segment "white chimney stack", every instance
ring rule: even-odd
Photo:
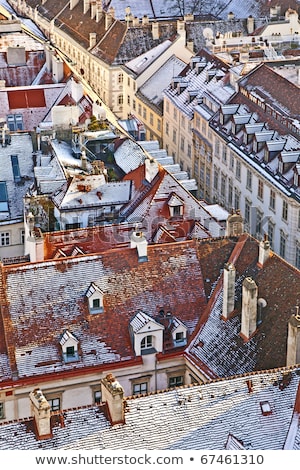
[[[296,307],[296,312],[290,319],[288,323],[288,327],[287,350],[287,356],[286,365],[289,366],[294,365],[300,363],[300,315],[299,306]]]
[[[270,243],[269,243],[267,235],[265,235],[264,240],[261,241],[259,245],[259,252],[258,265],[259,267],[263,267],[266,261],[269,259],[270,255]]]
[[[109,415],[109,419],[112,425],[118,424],[122,424],[125,422],[124,413],[124,405],[123,400],[124,396],[124,392],[123,388],[115,378],[113,374],[109,374],[101,380],[101,390],[102,400],[107,406]]]
[[[39,440],[44,439],[48,439],[52,437],[51,427],[50,422],[50,406],[48,402],[40,389],[34,389],[29,395],[31,402],[31,407],[36,427],[37,437]]]
[[[227,320],[234,309],[235,299],[235,283],[236,273],[235,266],[231,263],[226,263],[223,274],[223,301],[222,318]]]
[[[130,240],[131,244],[131,248],[136,248],[138,253],[138,258],[139,262],[143,262],[148,261],[147,250],[148,243],[143,233],[136,228],[132,235],[131,236]]]
[[[152,158],[146,158],[145,161],[145,178],[150,184],[152,181],[158,173],[159,170],[159,166],[157,162]]]
[[[254,280],[250,277],[246,277],[243,282],[242,291],[242,303],[241,326],[241,335],[244,340],[247,341],[253,336],[257,328],[257,306],[258,292],[258,288]]]

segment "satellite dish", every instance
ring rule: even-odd
[[[207,27],[208,28],[204,28],[203,33],[204,38],[208,40],[213,39],[214,35],[212,29]]]

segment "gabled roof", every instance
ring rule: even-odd
[[[130,324],[134,333],[138,333],[140,330],[144,329],[145,326],[151,324],[155,327],[156,331],[158,329],[163,329],[163,326],[161,325],[157,322],[151,317],[144,312],[142,311],[138,311],[130,321]]]
[[[250,374],[219,381],[211,381],[205,384],[171,389],[155,394],[126,398],[125,415],[125,424],[111,426],[105,415],[104,406],[92,406],[65,410],[59,415],[53,413],[51,420],[53,438],[40,440],[36,439],[32,418],[0,424],[0,449],[41,450],[81,450],[99,450],[99,444],[102,450],[176,450],[243,450],[283,450],[288,440],[288,449],[299,450],[299,421],[294,420],[294,408],[299,386],[299,368],[269,370],[256,374]],[[272,412],[264,417],[260,406],[264,402],[268,404]],[[288,385],[281,387],[284,377],[288,377]],[[289,432],[292,421],[294,429],[293,437]],[[253,391],[249,392],[248,384],[250,381]],[[237,461],[241,454],[235,453]]]
[[[258,265],[258,242],[245,235],[239,238],[224,238],[151,245],[147,248],[148,263],[139,263],[136,248],[121,248],[94,255],[89,255],[21,265],[2,266],[2,296],[3,334],[11,348],[2,350],[1,365],[4,372],[1,380],[7,380],[10,368],[20,377],[48,374],[68,370],[71,366],[61,363],[58,345],[60,334],[66,328],[80,340],[82,351],[82,359],[76,366],[78,370],[85,367],[108,363],[112,366],[122,359],[125,368],[127,359],[134,359],[128,326],[135,311],[143,311],[158,323],[160,309],[165,306],[172,314],[187,327],[190,341],[185,353],[202,370],[204,363],[207,375],[224,377],[245,372],[283,366],[286,362],[287,323],[297,302],[300,272],[273,253],[261,269]],[[245,343],[240,336],[241,283],[245,276],[252,276],[258,286],[259,297],[265,298],[267,305],[263,312],[262,323],[258,326],[256,334]],[[237,274],[236,297],[236,311],[226,322],[222,318],[222,273],[226,262],[234,263]],[[86,293],[93,282],[105,293],[104,312],[99,315],[90,315]],[[51,326],[45,335],[44,325],[45,311]]]

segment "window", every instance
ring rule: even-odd
[[[145,119],[146,121],[147,117],[147,111],[145,107],[143,107],[143,119]]]
[[[223,145],[222,148],[222,159],[223,163],[225,163],[226,165],[227,159],[227,149],[225,145]]]
[[[25,231],[26,230],[22,229],[20,231],[20,243],[23,244],[25,243]]]
[[[231,179],[230,178],[228,185],[228,204],[231,209],[233,205],[233,184]]]
[[[185,117],[183,114],[181,117],[181,126],[184,130],[185,126]]]
[[[170,124],[166,123],[166,135],[169,135],[169,125]]]
[[[130,95],[127,95],[127,104],[130,105]]]
[[[133,99],[132,106],[133,106],[133,110],[136,110],[136,101],[137,100]]]
[[[180,149],[183,153],[184,151],[184,147],[185,141],[184,137],[181,137]]]
[[[141,117],[142,111],[142,107],[140,103],[138,105],[138,113]]]
[[[16,155],[11,155],[11,159],[12,169],[13,171],[14,181],[17,183],[21,181],[21,177],[19,165],[18,156]]]
[[[146,394],[148,391],[148,383],[146,382],[141,382],[143,383],[139,383],[133,384],[133,395]]]
[[[224,198],[225,200],[226,186],[226,176],[222,174],[221,177],[221,194],[222,198]]]
[[[74,362],[79,360],[78,348],[78,344],[79,342],[75,336],[67,330],[65,330],[60,340],[60,344],[62,348],[62,353],[64,362],[67,363]]]
[[[150,125],[154,126],[153,125],[154,117],[152,112],[150,112]]]
[[[0,402],[0,419],[3,419],[5,417],[4,410],[4,403],[2,402]]]
[[[271,189],[270,192],[270,197],[269,206],[271,210],[275,211],[275,205],[276,207],[275,201],[276,203],[276,198],[275,191]]]
[[[174,143],[176,144],[177,132],[175,128],[173,131],[173,140],[172,138],[173,142]]]
[[[149,336],[144,337],[141,342],[141,350],[143,350],[148,349],[153,347],[153,340],[151,335],[147,335]]]
[[[170,377],[169,380],[169,388],[171,388],[183,385],[184,383],[183,376],[176,376],[174,377]]]
[[[119,105],[123,105],[123,95],[119,95],[118,98],[118,103]]]
[[[191,150],[191,146],[192,145],[188,144],[187,155],[190,159],[191,157],[191,152],[192,154]]]
[[[219,172],[218,168],[215,167],[214,170],[214,188],[217,192],[219,185]]]
[[[239,180],[241,180],[241,165],[240,161],[236,161],[236,178]]]
[[[282,209],[282,219],[286,221],[287,221],[288,217],[288,205],[287,201],[283,200]]]
[[[161,121],[159,118],[157,121],[157,130],[160,131],[161,129]]]
[[[269,220],[268,225],[268,238],[270,245],[270,246],[273,250],[274,244],[274,236],[275,226],[273,222]]]
[[[234,169],[234,156],[232,152],[230,152],[230,158],[229,167],[232,172]]]
[[[47,396],[47,400],[50,406],[52,412],[53,411],[57,411],[61,409],[60,404],[60,398],[56,397],[57,398],[50,398],[50,400]]]
[[[247,189],[251,191],[252,189],[252,173],[250,169],[247,169],[247,174],[246,185]]]
[[[235,188],[234,199],[234,208],[235,210],[239,210],[240,208],[240,192],[236,189]]]
[[[94,403],[98,404],[101,403],[102,399],[101,391],[99,390],[94,390],[94,395],[93,393],[94,399]]]
[[[8,198],[6,184],[5,182],[0,182],[0,212],[7,212],[8,210]]]
[[[257,209],[256,214],[256,235],[259,239],[262,232],[262,231],[263,213],[261,211]]]
[[[245,220],[245,223],[249,225],[250,223],[250,213],[251,203],[247,198],[245,201],[245,212],[244,216]]]
[[[121,84],[123,83],[123,77],[124,79],[123,74],[124,73],[120,73],[119,75],[118,73],[118,83]]]
[[[10,232],[1,232],[0,235],[0,246],[6,246],[10,245]]]
[[[285,258],[286,252],[286,237],[285,233],[281,231],[280,236],[280,244],[279,253],[282,258]]]
[[[177,110],[174,106],[173,113],[174,120],[177,120]]]
[[[23,118],[21,114],[13,114],[7,116],[7,124],[10,131],[23,130]]]
[[[260,180],[258,180],[258,190],[257,197],[261,200],[263,200],[264,188],[263,182]]]

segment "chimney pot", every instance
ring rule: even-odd
[[[287,366],[295,365],[300,363],[300,319],[299,306],[296,306],[296,310],[295,314],[293,314],[289,320],[288,325],[287,353]]]
[[[43,439],[47,439],[52,437],[50,422],[50,406],[48,402],[40,389],[34,389],[29,395],[31,403],[31,407],[35,423],[37,437],[39,440]]]

